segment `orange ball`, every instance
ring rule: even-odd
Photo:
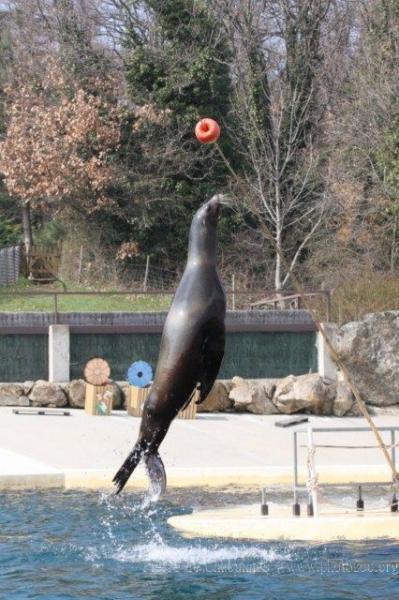
[[[216,121],[210,118],[203,118],[196,124],[195,129],[195,133],[196,137],[200,142],[205,144],[214,142],[218,140],[220,136],[220,127]]]

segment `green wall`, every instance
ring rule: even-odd
[[[236,375],[249,378],[270,377],[281,377],[291,374],[300,374],[317,371],[317,356],[314,333],[269,332],[265,333],[250,332],[245,333],[227,333],[226,352],[219,377],[229,379]],[[83,365],[92,356],[101,356],[110,362],[112,369],[112,377],[116,379],[125,379],[128,367],[134,360],[145,360],[155,368],[159,352],[160,334],[77,334],[71,336],[71,378],[81,377]]]
[[[0,335],[0,381],[11,382],[20,382],[41,379],[48,379],[48,335],[29,335],[19,334],[17,335]]]
[[[219,378],[229,379],[236,375],[249,378],[270,377],[281,377],[291,374],[300,374],[317,371],[317,353],[315,345],[316,335],[312,332],[301,333],[295,332],[241,332],[227,334],[226,351]],[[112,377],[118,380],[125,379],[128,367],[134,360],[145,360],[155,368],[158,356],[161,335],[144,333],[118,334],[79,334],[71,334],[71,378],[82,377],[83,368],[88,359],[94,356],[101,356],[111,363]],[[46,335],[18,335],[0,335],[0,381],[22,381],[48,378],[48,344]]]
[[[226,351],[219,378],[229,379],[236,375],[248,378],[266,378],[283,377],[290,374],[297,375],[304,374],[310,371],[317,372],[316,334],[312,332],[301,333],[285,332],[250,332],[245,333],[229,333],[227,336]]]
[[[70,346],[71,348],[71,378],[78,378],[82,376],[82,370],[84,365],[89,358],[96,356],[104,357],[110,364],[112,369],[111,378],[118,380],[124,380],[128,369],[132,362],[136,360],[145,360],[155,368],[158,356],[161,334],[133,333],[135,334],[79,334],[71,334]]]

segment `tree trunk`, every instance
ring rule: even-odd
[[[395,270],[397,254],[397,241],[398,219],[398,215],[396,214],[395,216],[393,229],[391,246],[390,257],[390,274],[394,274]]]
[[[26,266],[26,275],[29,276],[30,274],[30,263],[31,249],[33,242],[31,222],[30,203],[25,201],[22,205],[22,223],[24,243],[25,248]]]

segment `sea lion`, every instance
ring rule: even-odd
[[[163,463],[158,453],[158,449],[166,434],[173,419],[191,400],[196,390],[199,390],[198,404],[206,399],[215,381],[224,355],[226,302],[225,295],[216,267],[217,225],[221,201],[221,197],[217,195],[199,208],[193,218],[190,231],[187,263],[165,322],[162,337],[158,362],[150,394],[145,402],[138,439],[132,450],[113,479],[116,486],[116,494],[120,493],[140,460],[144,458],[150,480],[150,488],[153,494],[161,494],[166,489],[166,476]]]

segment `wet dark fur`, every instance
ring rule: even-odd
[[[209,393],[217,376],[224,353],[225,337],[225,294],[216,269],[216,231],[220,205],[216,197],[201,207],[194,216],[190,231],[188,261],[166,320],[163,332],[158,363],[150,395],[145,402],[139,435],[136,443],[131,452],[113,479],[118,493],[122,490],[133,471],[143,457],[146,464],[152,485],[152,489],[162,493],[166,486],[166,476],[162,461],[158,453],[158,449],[177,413],[188,404],[196,389],[200,390],[198,403],[203,402]]]

